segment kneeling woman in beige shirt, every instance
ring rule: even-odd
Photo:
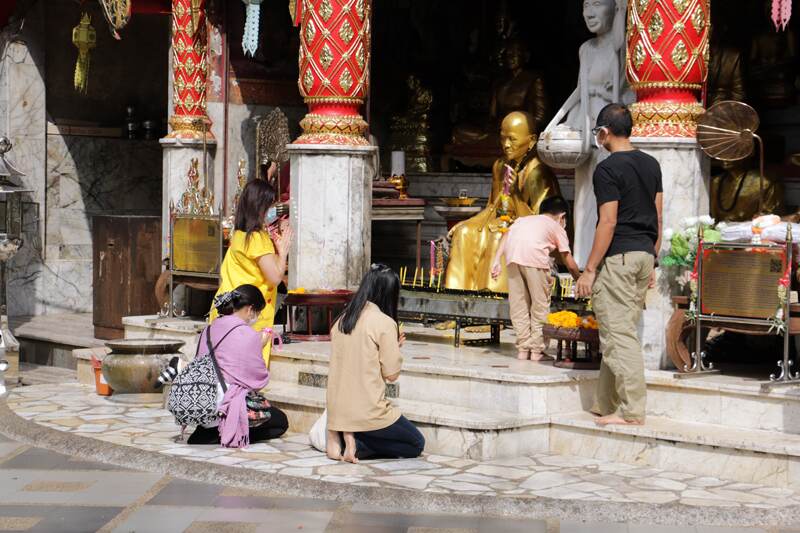
[[[328,378],[327,397],[328,422],[327,453],[330,458],[352,462],[369,458],[407,458],[418,457],[424,449],[425,439],[417,429],[385,397],[386,381],[393,382],[399,378],[402,362],[400,349],[405,337],[400,334],[396,320],[398,307],[400,284],[397,274],[384,264],[371,265],[357,292],[331,330],[332,351]],[[342,455],[342,438],[346,444]]]

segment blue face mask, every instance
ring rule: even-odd
[[[265,217],[265,221],[266,225],[270,225],[275,222],[278,218],[277,209],[274,205],[268,209],[268,210]]]

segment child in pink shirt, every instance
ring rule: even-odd
[[[517,339],[518,359],[537,361],[543,359],[545,346],[542,329],[548,315],[553,282],[550,259],[552,254],[557,251],[573,277],[577,280],[581,273],[570,252],[568,237],[565,230],[568,205],[565,199],[559,196],[544,199],[539,208],[540,214],[518,218],[502,239],[493,264],[492,275],[495,279],[502,272],[501,257],[505,256],[508,279],[510,314]]]

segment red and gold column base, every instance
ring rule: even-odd
[[[682,103],[647,102],[638,102],[630,105],[630,109],[634,122],[633,137],[696,137],[697,119],[705,112],[702,104],[696,102]]]
[[[309,113],[301,120],[300,124],[304,132],[293,144],[325,144],[366,146],[370,143],[365,136],[368,126],[367,122],[359,115],[326,115],[314,113]]]
[[[209,117],[200,116],[172,115],[168,120],[172,130],[165,138],[192,140],[200,140],[213,141],[216,139],[210,129],[211,125]]]

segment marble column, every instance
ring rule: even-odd
[[[291,172],[291,223],[296,233],[289,260],[289,283],[291,288],[302,287],[309,289],[356,289],[370,264],[371,234],[371,182],[375,174],[378,148],[374,146],[339,146],[304,144],[289,145]]]
[[[663,228],[677,228],[685,217],[709,214],[709,187],[710,161],[699,149],[696,139],[688,138],[669,138],[641,137],[632,139],[636,147],[653,156],[659,161],[662,171],[663,193]],[[678,292],[676,284],[673,280],[675,274],[663,268],[656,269],[657,277],[656,288],[648,292],[640,333],[647,369],[662,369],[667,363],[665,335],[667,323],[673,311],[671,296]],[[666,252],[669,243],[662,242],[662,253]]]
[[[58,262],[45,266],[45,201],[47,194],[46,163],[47,144],[46,135],[44,21],[45,6],[40,2],[31,6],[26,13],[24,27],[20,28],[6,27],[0,34],[0,50],[5,51],[0,60],[0,135],[6,135],[14,145],[9,157],[25,175],[18,180],[19,184],[35,191],[24,200],[31,203],[24,209],[23,244],[16,256],[8,263],[6,273],[8,314],[14,316],[44,314],[51,305],[65,313],[74,310],[73,302],[82,298],[86,288],[75,285]]]

